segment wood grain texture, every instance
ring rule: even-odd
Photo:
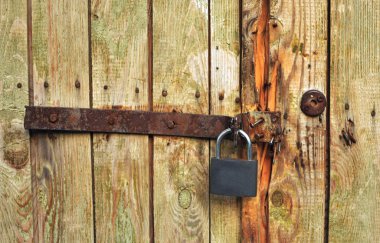
[[[16,1],[0,0],[0,203],[0,241],[5,242],[27,242],[32,240],[32,196],[30,182],[29,141],[29,136],[23,127],[24,106],[28,104],[27,63],[27,29],[26,6],[25,1]]]
[[[31,139],[31,152],[34,219],[34,242],[50,241],[75,242],[86,242],[93,241],[93,216],[91,166],[91,147],[90,134],[32,134]],[[32,0],[32,30],[34,103],[38,105],[76,107],[88,107],[89,105],[88,10],[87,1],[42,1]],[[48,82],[48,88],[43,84]],[[80,87],[75,86],[79,81]]]
[[[241,53],[242,57],[241,70],[241,76],[242,88],[241,92],[242,106],[242,112],[247,112],[256,110],[259,95],[255,85],[254,58],[254,46],[256,45],[257,23],[260,7],[260,1],[242,0],[242,24],[241,28],[242,38],[242,46]],[[258,242],[259,232],[258,226],[259,214],[258,212],[259,208],[259,197],[253,198],[242,198],[242,205],[241,219],[242,231],[242,236],[243,242]],[[252,158],[257,159],[257,146],[253,146],[253,153]],[[260,181],[258,177],[258,185],[260,185]]]
[[[276,155],[272,172],[272,177],[269,191],[270,233],[270,239],[275,242],[322,242],[324,238],[325,195],[326,141],[326,110],[320,117],[312,118],[305,116],[300,109],[300,100],[304,92],[311,89],[317,89],[326,94],[327,76],[327,1],[318,0],[312,1],[283,1],[273,2],[271,6],[271,15],[278,19],[272,19],[270,26],[271,56],[271,65],[273,70],[279,64],[278,73],[277,108],[283,113],[283,121],[284,137],[281,147],[281,152]]]
[[[271,77],[277,77],[278,84],[276,109],[281,111],[284,116],[282,122],[285,133],[280,153],[276,152],[271,178],[268,197],[269,203],[269,239],[274,242],[319,242],[323,241],[325,186],[324,178],[325,168],[325,118],[324,114],[319,118],[307,118],[299,108],[301,95],[307,90],[315,88],[324,92],[326,88],[327,6],[323,1],[299,1],[271,1],[270,40],[270,61]],[[259,90],[255,89],[247,91],[247,87],[252,88],[251,79],[255,75],[252,64],[249,59],[254,50],[248,45],[255,45],[257,30],[257,19],[260,13],[259,8],[260,2],[243,2],[243,65],[242,69],[243,83],[243,110],[255,109],[255,105],[259,100]],[[259,205],[254,199],[250,201],[243,201],[243,207],[251,209],[242,214],[254,215],[247,223],[253,228],[257,228],[257,223],[261,221],[261,215],[255,215]],[[252,232],[252,236],[258,235],[257,230]],[[245,207],[245,203],[249,204],[249,207]]]
[[[199,113],[208,113],[208,7],[207,1],[199,0],[191,0],[177,1],[163,0],[153,2],[153,111],[165,111]],[[209,155],[209,141],[185,138],[163,137],[154,137],[154,230],[156,242],[209,242],[209,204],[208,181]],[[196,91],[199,91],[200,98],[195,97]]]
[[[329,242],[380,242],[380,237],[380,149],[380,51],[378,41],[380,37],[380,1],[363,1],[339,0],[332,1],[331,10],[331,122],[331,166],[329,236]],[[341,131],[352,133],[357,143],[347,144]]]
[[[226,115],[233,116],[240,113],[239,80],[240,64],[239,17],[239,2],[226,0],[212,0],[210,3],[210,35],[211,41],[210,45],[211,61],[211,85],[210,90],[211,94],[210,107],[211,109],[210,114]],[[241,203],[241,199],[234,197],[227,197],[210,195],[210,220],[211,242],[240,242],[241,230],[240,217]],[[222,150],[222,156],[232,157],[237,155],[234,149],[232,142],[227,140],[223,143]],[[211,155],[215,157],[215,141],[211,142],[212,151]],[[223,95],[223,100],[218,99],[220,95]]]
[[[92,1],[91,20],[92,34],[93,99],[93,108],[109,108],[146,110],[148,106],[148,54],[147,31],[147,1],[110,1],[98,0]],[[112,134],[94,134],[94,155],[96,238],[97,242],[150,242],[149,226],[149,165],[148,136],[139,136]]]

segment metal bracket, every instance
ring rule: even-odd
[[[247,132],[252,142],[280,142],[282,133],[281,122],[281,112],[257,111],[252,111],[254,112],[243,113],[242,124],[242,129]]]
[[[126,110],[102,109],[74,108],[27,106],[26,109],[24,125],[25,129],[43,131],[91,132],[108,133],[122,133],[131,134],[154,135],[186,137],[203,138],[215,139],[221,132],[227,128],[241,124],[243,130],[250,135],[251,141],[262,142],[268,142],[272,141],[278,130],[280,126],[280,112],[253,112],[241,114],[235,117],[197,114],[191,114],[170,112],[166,113],[157,112]],[[253,127],[251,125],[259,120],[262,117],[263,121]],[[231,124],[231,120],[237,120],[238,123]]]

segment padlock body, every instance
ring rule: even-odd
[[[248,160],[224,159],[218,159],[214,157],[211,159],[210,172],[210,193],[220,195],[242,197],[252,197],[256,196],[257,190],[257,180],[258,162],[255,160],[246,161]]]

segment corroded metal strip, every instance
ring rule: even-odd
[[[96,109],[74,108],[27,106],[24,125],[26,129],[34,130],[57,131],[84,132],[121,133],[136,134],[177,136],[182,137],[209,138],[216,138],[220,132],[229,127],[231,118],[227,116],[203,115],[199,114],[173,113],[165,113],[141,111]]]
[[[216,138],[222,131],[231,126],[232,117],[225,116],[179,113],[168,113],[141,111],[104,109],[71,108],[55,107],[27,106],[26,111],[24,125],[26,129],[45,131],[89,132],[117,133],[172,136],[202,138]],[[280,112],[262,112],[257,111],[238,115],[238,126],[248,133],[252,142],[278,142],[281,134],[280,120],[281,120]]]

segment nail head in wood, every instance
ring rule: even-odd
[[[76,88],[80,88],[80,81],[78,80],[75,81],[75,86]]]
[[[162,96],[165,97],[169,94],[168,93],[166,89],[165,89],[163,90],[162,91]]]

